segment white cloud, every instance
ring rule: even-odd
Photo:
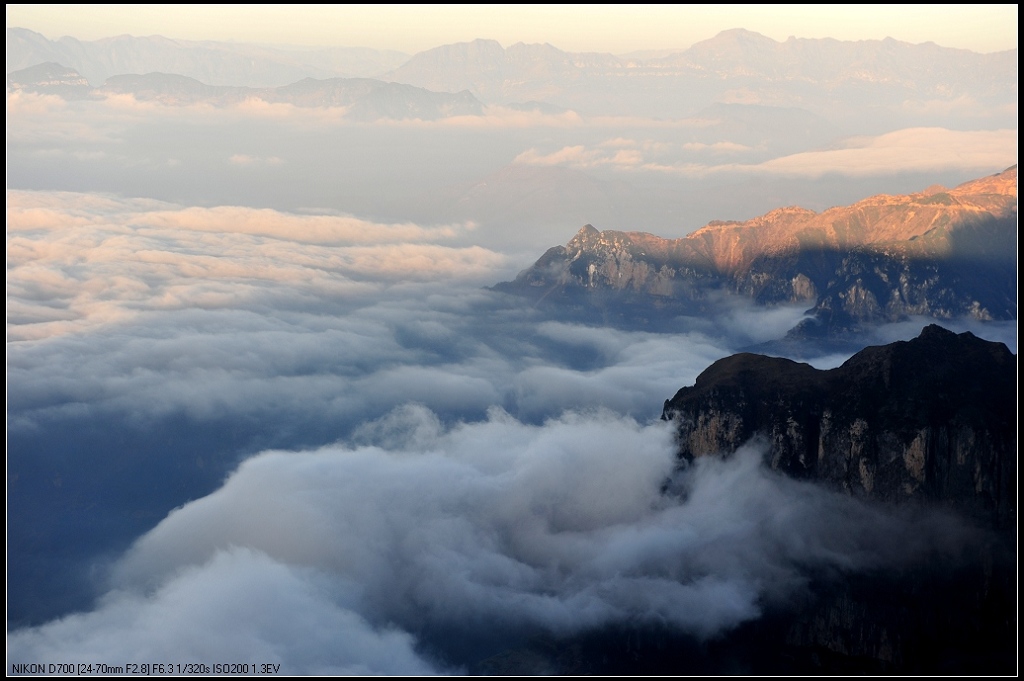
[[[533,147],[519,154],[514,162],[541,166],[562,165],[583,169],[603,167],[625,170],[640,170],[698,176],[721,173],[767,174],[797,177],[819,177],[826,174],[857,176],[885,175],[908,172],[936,172],[958,170],[985,172],[1010,166],[1017,161],[1017,130],[954,131],[941,128],[910,128],[872,137],[849,138],[842,148],[803,152],[782,156],[757,163],[741,162],[710,164],[705,160],[693,160],[690,154],[740,154],[754,151],[750,146],[729,141],[684,143],[678,147],[683,153],[674,152],[670,146],[652,142],[640,142],[624,138],[613,138],[593,148],[583,145],[571,145],[546,154]]]
[[[706,151],[732,153],[752,151],[751,146],[725,141],[711,143],[691,142],[682,145],[683,149],[689,151]]]
[[[276,156],[263,157],[244,154],[233,154],[228,158],[228,162],[234,165],[243,166],[278,165],[285,162],[282,159]]]
[[[349,297],[377,286],[369,281],[447,280],[470,281],[488,280],[505,264],[502,256],[480,247],[452,248],[426,242],[446,240],[472,226],[423,227],[413,224],[381,224],[345,216],[287,214],[279,211],[231,206],[186,208],[149,200],[122,200],[90,194],[8,191],[8,303],[15,313],[7,322],[10,340],[38,338],[122,320],[147,310],[235,308],[261,304],[271,298],[296,296]]]
[[[873,137],[849,138],[843,148],[796,153],[755,164],[738,163],[715,165],[696,163],[655,163],[644,165],[645,169],[662,172],[702,175],[728,172],[779,175],[797,177],[819,177],[826,174],[857,176],[887,175],[908,172],[936,172],[952,170],[987,172],[1002,169],[1016,163],[1017,149],[1017,130],[958,131],[941,128],[913,128],[900,130]]]
[[[851,141],[850,148],[800,153],[771,160],[751,168],[751,170],[782,174],[817,176],[827,173],[854,175],[888,174],[911,171],[925,172],[952,169],[976,169],[982,171],[1005,168],[1017,161],[1017,130],[971,131],[957,131],[940,128],[913,128],[891,132],[872,138]]]
[[[61,659],[85,654],[119,660],[215,660],[234,657],[280,662],[288,672],[427,672],[429,668],[413,649],[451,655],[451,637],[494,635],[491,652],[502,650],[504,631],[532,631],[566,635],[617,623],[665,623],[700,638],[713,636],[758,616],[765,604],[786,601],[806,586],[805,571],[824,568],[848,572],[911,564],[933,554],[955,556],[970,537],[960,525],[941,515],[892,515],[839,494],[764,471],[760,447],[745,447],[728,459],[701,459],[684,473],[677,470],[670,424],[642,425],[606,412],[564,415],[539,426],[526,426],[497,409],[485,421],[444,430],[430,411],[407,407],[361,432],[364,438],[388,446],[332,447],[306,452],[268,452],[245,461],[218,492],[176,510],[135,544],[113,571],[111,590],[94,611],[9,635],[11,659]]]
[[[17,660],[75,660],[96,662],[98,656],[109,665],[158,663],[172,667],[163,673],[182,673],[173,665],[232,663],[249,664],[249,673],[263,664],[279,665],[279,673],[306,675],[350,675],[373,674],[406,675],[434,674],[441,671],[415,653],[412,636],[388,627],[375,627],[353,610],[352,588],[315,572],[278,563],[264,554],[243,548],[228,548],[213,555],[207,562],[182,569],[151,592],[117,590],[107,594],[97,609],[91,613],[71,615],[40,628],[8,633],[9,649]]]
[[[626,169],[638,167],[644,163],[644,157],[641,150],[624,148],[620,144],[602,145],[598,148],[590,149],[583,145],[566,146],[554,152],[543,154],[535,148],[531,148],[519,154],[512,162],[523,164],[545,166],[562,165],[584,169],[605,166]]]
[[[582,144],[573,146],[567,146],[554,152],[543,154],[533,148],[527,150],[521,153],[515,158],[513,162],[534,165],[557,165],[568,164],[583,167],[590,167],[598,157],[598,152],[586,150]]]

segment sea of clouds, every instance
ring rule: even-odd
[[[8,659],[10,663],[66,660],[281,663],[289,673],[426,673],[468,671],[537,635],[566,638],[610,626],[664,626],[705,641],[802,596],[818,578],[955,558],[973,539],[954,518],[873,507],[766,471],[756,442],[730,456],[680,468],[661,404],[718,358],[782,336],[805,315],[803,307],[764,309],[724,297],[714,318],[677,318],[661,333],[568,321],[486,287],[513,277],[549,247],[567,241],[583,223],[681,236],[712,218],[743,219],[805,198],[831,205],[863,197],[870,186],[903,192],[970,179],[985,164],[1013,162],[1017,132],[909,129],[814,150],[787,139],[762,147],[711,120],[662,121],[531,114],[495,109],[471,120],[349,125],[333,111],[254,104],[231,109],[165,107],[122,97],[87,103],[14,93],[7,98]],[[1016,346],[1016,326],[954,321],[949,326]],[[911,320],[864,335],[863,345],[912,338],[927,321]],[[805,360],[823,369],[839,365],[850,353],[820,353]]]
[[[74,659],[211,661],[260,659],[296,673],[422,673],[466,670],[538,633],[563,637],[622,623],[666,625],[701,640],[729,630],[806,589],[812,575],[889,567],[960,551],[969,533],[949,518],[896,515],[764,470],[756,443],[731,457],[679,469],[670,426],[658,420],[661,403],[713,361],[742,347],[779,337],[802,317],[802,309],[761,310],[727,299],[716,319],[680,319],[678,333],[654,333],[562,322],[483,285],[515,274],[506,255],[483,247],[447,245],[466,225],[380,224],[354,218],[235,207],[185,207],[158,201],[66,192],[8,191],[8,345],[11,614],[9,660]],[[919,330],[910,322],[887,333],[912,337]],[[836,366],[845,354],[813,359],[819,367]]]

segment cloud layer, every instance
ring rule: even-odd
[[[746,345],[779,337],[803,315],[800,308],[764,310],[724,297],[714,319],[677,319],[677,333],[635,332],[550,319],[518,300],[483,289],[507,264],[506,256],[481,248],[444,245],[463,225],[433,227],[228,206],[206,208],[82,193],[9,191],[8,443],[11,660],[59,659],[93,653],[125,661],[144,654],[178,660],[259,659],[295,673],[426,673],[468,670],[534,636],[570,637],[612,626],[666,626],[699,640],[725,632],[802,593],[824,575],[957,558],[971,533],[946,517],[893,514],[764,472],[757,447],[677,472],[670,429],[655,420],[664,400],[715,360]],[[921,328],[910,323],[878,333],[911,338]],[[818,366],[835,366],[845,355],[812,359]]]
[[[997,126],[1016,110],[972,100],[892,102],[844,120],[793,107],[727,104],[673,88],[637,115],[638,95],[574,100],[611,115],[590,116],[544,102],[487,106],[482,116],[354,123],[343,109],[247,101],[235,106],[168,106],[121,95],[83,102],[15,92],[7,95],[8,411],[8,659],[272,663],[294,674],[424,674],[469,671],[535,637],[564,640],[610,627],[663,627],[702,642],[800,598],[821,583],[859,573],[955,560],[972,542],[972,532],[948,517],[872,507],[765,471],[756,442],[731,456],[678,469],[669,426],[656,421],[664,400],[721,356],[780,336],[803,316],[803,308],[758,309],[723,295],[713,319],[664,319],[665,334],[595,326],[556,317],[483,287],[507,279],[585,224],[681,236],[713,219],[747,219],[793,202],[819,209],[876,193],[914,191],[998,170],[1016,160],[1016,130],[953,130],[925,126]],[[916,337],[924,321],[879,328],[864,343]],[[741,103],[779,101],[743,88],[723,95]],[[988,325],[983,332],[1016,343],[1014,325]],[[837,366],[845,353],[810,358],[817,367]]]
[[[534,425],[570,409],[605,408],[644,419],[657,417],[662,401],[714,359],[772,327],[755,323],[755,334],[702,320],[680,320],[679,334],[635,333],[549,320],[520,301],[480,287],[513,275],[504,256],[482,248],[445,246],[451,227],[430,227],[238,207],[187,208],[159,201],[82,193],[9,191],[8,276],[8,415],[11,578],[10,607],[14,623],[35,622],[90,604],[97,567],[176,506],[214,490],[241,459],[265,448],[307,448],[354,437],[371,421],[410,401],[428,407],[446,424],[481,420],[492,405]],[[798,319],[799,309],[782,313]]]
[[[449,279],[486,281],[505,265],[501,255],[479,247],[453,248],[436,244],[467,228],[456,226],[426,228],[411,224],[382,224],[342,216],[285,214],[278,211],[231,206],[185,208],[148,200],[121,200],[89,194],[8,191],[8,337],[13,340],[38,339],[86,326],[123,320],[148,311],[179,309],[251,309],[268,303],[267,297],[288,293],[311,299],[348,297],[373,287],[375,282]]]
[[[691,142],[678,145],[656,145],[621,139],[594,147],[583,145],[566,146],[546,154],[532,147],[515,158],[518,163],[543,166],[562,165],[583,169],[610,168],[626,171],[651,171],[696,176],[711,174],[732,173],[816,178],[828,174],[861,177],[913,172],[940,172],[952,169],[986,171],[992,168],[1005,168],[1016,162],[1017,130],[958,131],[939,128],[909,128],[870,137],[859,137],[846,140],[837,148],[786,154],[755,163],[733,161],[728,157],[756,150],[746,145],[726,140],[711,143]]]
[[[970,531],[948,516],[885,512],[809,484],[787,480],[762,468],[760,446],[745,447],[728,459],[705,459],[680,472],[668,424],[644,426],[610,413],[567,414],[538,426],[528,426],[495,409],[485,421],[445,429],[430,411],[413,406],[400,409],[362,432],[370,444],[302,452],[268,452],[245,461],[218,492],[175,511],[136,543],[112,571],[112,588],[95,610],[9,636],[10,659],[59,659],[88,653],[109,659],[142,661],[154,655],[177,660],[248,659],[279,663],[292,673],[421,673],[474,664],[536,633],[567,636],[615,624],[665,625],[701,639],[726,631],[803,592],[815,575],[912,566],[927,560],[955,560],[971,541]]]

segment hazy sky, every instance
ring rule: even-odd
[[[496,39],[506,46],[516,42],[548,42],[565,50],[621,53],[651,49],[685,48],[722,30],[743,27],[782,41],[789,36],[851,40],[893,38],[914,43],[933,41],[940,45],[989,52],[1017,47],[1017,5],[897,5],[873,6],[734,5],[526,6],[293,6],[240,7],[232,5],[177,6],[65,5],[7,5],[7,25],[32,29],[52,38],[68,35],[87,40],[123,34],[142,35],[158,34],[179,39],[229,40],[285,44],[358,46],[414,52],[442,44],[482,38]]]

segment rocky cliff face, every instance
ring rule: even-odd
[[[957,335],[932,324],[914,340],[863,349],[839,368],[824,371],[785,359],[743,353],[719,360],[665,403],[663,417],[676,424],[681,458],[726,455],[751,437],[762,437],[767,446],[766,464],[795,477],[816,481],[858,497],[890,503],[944,507],[982,527],[979,543],[959,564],[940,562],[892,572],[820,580],[809,603],[779,610],[730,637],[736,647],[763,654],[762,663],[775,671],[862,673],[1006,673],[1014,668],[1016,579],[1016,358],[1003,344],[985,341],[967,333]]]
[[[767,440],[769,466],[795,477],[820,481],[854,495],[887,501],[918,499],[950,506],[1003,528],[1015,523],[1016,457],[1016,357],[1002,344],[982,340],[969,333],[957,335],[932,324],[913,340],[864,349],[838,368],[824,371],[785,359],[743,353],[720,360],[699,375],[694,386],[683,388],[665,404],[663,417],[676,424],[681,457],[688,458],[731,452],[754,436]]]
[[[673,309],[683,313],[704,310],[710,291],[727,290],[766,305],[804,301],[825,331],[845,329],[868,323],[899,320],[909,315],[927,315],[940,319],[966,315],[978,319],[1010,319],[1016,316],[1016,171],[1016,166],[996,175],[969,182],[949,191],[938,186],[910,196],[875,196],[850,206],[833,208],[820,213],[793,207],[780,209],[746,222],[713,222],[682,239],[670,240],[639,232],[599,231],[587,224],[566,246],[553,248],[516,279],[496,288],[541,299],[608,304],[612,301]]]

